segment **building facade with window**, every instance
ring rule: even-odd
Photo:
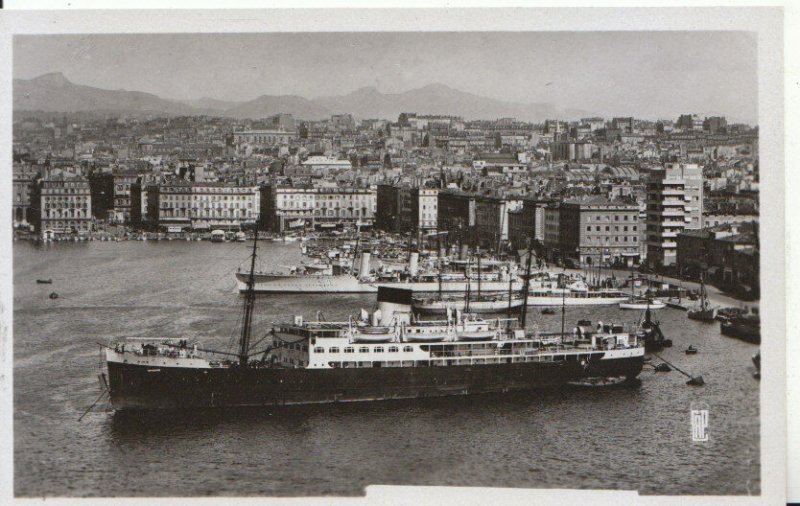
[[[60,172],[56,174],[47,174],[42,183],[40,201],[41,216],[40,221],[40,229],[43,237],[51,238],[63,235],[75,234],[84,235],[91,232],[93,220],[91,212],[91,193],[88,179],[78,174],[67,172]]]
[[[31,225],[37,221],[31,215],[33,210],[39,206],[32,206],[32,200],[35,196],[34,189],[36,182],[37,171],[30,167],[14,164],[13,169],[13,222],[14,226],[23,225]]]
[[[677,235],[686,230],[697,230],[703,228],[703,180],[701,167],[696,164],[686,164],[672,163],[660,168],[649,169],[646,178],[646,222],[647,244],[647,264],[654,268],[672,266],[676,263]]]
[[[618,200],[614,202],[600,195],[582,199],[565,201],[560,208],[559,224],[560,236],[560,248],[564,253],[566,258],[572,258],[584,265],[600,265],[605,266],[638,264],[640,259],[639,246],[639,210],[636,204]]]
[[[139,173],[127,171],[119,173],[113,175],[114,186],[113,195],[114,200],[113,211],[113,222],[118,223],[123,223],[128,224],[131,220],[131,185],[135,183],[139,177]]]
[[[265,218],[265,223],[273,230],[280,232],[296,229],[301,230],[306,228],[331,229],[346,225],[370,227],[374,224],[377,206],[377,192],[375,188],[368,187],[358,188],[322,188],[310,186],[286,186],[277,185],[269,187],[267,194],[270,201],[265,207],[273,214]]]
[[[200,231],[216,229],[235,230],[255,225],[259,217],[260,207],[260,192],[257,186],[237,186],[220,183],[194,183],[181,180],[175,180],[148,185],[142,193],[147,203],[147,213],[143,220],[154,229],[179,228],[183,230],[196,230]],[[138,187],[134,194],[140,194]]]

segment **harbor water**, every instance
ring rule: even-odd
[[[233,272],[246,267],[250,244],[173,241],[130,241],[45,244],[14,243],[13,379],[14,395],[14,493],[18,496],[151,496],[362,495],[369,484],[638,490],[641,494],[760,494],[759,388],[750,359],[758,347],[719,335],[719,325],[690,321],[682,311],[667,308],[656,313],[664,332],[675,344],[660,355],[685,371],[704,376],[705,387],[689,387],[679,372],[656,373],[646,366],[638,388],[576,388],[496,395],[294,407],[140,415],[112,412],[104,402],[77,421],[100,393],[101,344],[115,338],[164,336],[188,338],[218,349],[234,349],[242,310]],[[279,295],[258,297],[253,335],[261,338],[275,321],[286,321],[296,314],[338,321],[375,305],[375,294],[356,295]],[[631,323],[641,316],[638,312],[606,307],[566,307],[567,331],[579,320]],[[300,264],[299,244],[260,244],[262,266],[277,269]],[[549,332],[561,330],[560,308],[551,316],[529,307],[528,323]],[[708,442],[693,442],[690,409],[708,409]],[[690,344],[701,350],[695,356],[683,354]],[[51,278],[53,284],[37,284],[35,280]]]

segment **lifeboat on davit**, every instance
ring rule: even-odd
[[[447,327],[437,326],[433,326],[429,327],[425,326],[413,326],[411,327],[406,327],[403,332],[403,341],[410,342],[430,343],[443,341],[448,334]]]
[[[496,335],[495,331],[491,330],[467,330],[456,333],[458,340],[465,341],[478,341],[495,340]]]
[[[353,334],[352,341],[358,343],[380,343],[389,342],[393,340],[395,333],[393,327],[377,326],[366,326],[353,328]]]

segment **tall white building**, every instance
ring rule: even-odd
[[[696,164],[672,163],[660,168],[650,169],[646,179],[646,205],[647,263],[653,267],[668,266],[676,264],[677,235],[685,230],[698,229],[703,227],[702,207],[703,203],[703,185],[702,168]]]
[[[418,195],[418,228],[425,230],[435,230],[437,227],[438,205],[438,198],[439,188],[420,188]]]

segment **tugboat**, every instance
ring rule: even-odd
[[[655,352],[660,351],[664,348],[665,338],[660,328],[660,322],[652,320],[650,308],[648,307],[645,311],[644,319],[640,326],[640,334],[644,342],[645,350],[649,352]]]

